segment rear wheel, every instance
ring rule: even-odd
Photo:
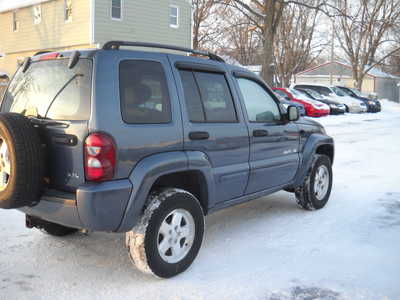
[[[72,234],[77,232],[78,230],[79,229],[72,228],[57,224],[48,222],[49,223],[44,226],[43,227],[42,229],[48,234],[53,236],[57,236],[60,237]]]
[[[141,272],[152,274],[158,277],[167,278],[174,276],[186,270],[191,264],[197,255],[202,243],[204,231],[204,218],[202,209],[197,199],[191,193],[178,189],[171,188],[151,194],[149,200],[147,207],[140,221],[131,231],[126,234],[126,245],[133,263]]]
[[[41,229],[48,234],[53,236],[57,236],[59,237],[69,235],[74,233],[78,231],[78,229],[73,228],[54,223],[31,216],[27,215],[26,216],[26,226],[30,228],[36,228]]]

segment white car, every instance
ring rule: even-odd
[[[302,83],[300,84],[292,84],[290,88],[310,89],[318,91],[321,94],[328,99],[344,104],[347,108],[347,111],[351,113],[360,113],[367,112],[367,108],[366,104],[362,101],[348,96],[342,91],[334,86],[326,85],[311,83]]]

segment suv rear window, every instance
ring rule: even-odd
[[[88,59],[80,59],[78,63],[71,69],[68,68],[68,59],[60,59],[56,60],[52,60],[33,62],[25,73],[22,72],[22,67],[18,70],[7,91],[0,111],[14,112],[42,117],[59,120],[88,120],[90,113],[91,85],[92,69],[92,61]]]
[[[139,60],[125,60],[120,63],[119,71],[120,79],[120,86],[121,108],[123,121],[130,124],[150,124],[167,123],[171,122],[170,100],[167,83],[163,67],[159,62]]]

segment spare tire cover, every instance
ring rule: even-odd
[[[43,187],[44,163],[45,163],[43,149],[38,131],[32,124],[29,119],[20,114],[12,113],[0,113],[0,208],[10,209],[26,206],[32,206],[38,203],[40,198]]]

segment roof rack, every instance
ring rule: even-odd
[[[109,41],[104,44],[104,45],[102,49],[107,50],[117,50],[122,46],[142,47],[151,48],[155,48],[166,49],[184,52],[192,53],[198,55],[204,56],[208,56],[211,60],[213,60],[221,62],[225,62],[224,59],[217,55],[210,52],[181,47],[177,46],[169,45],[154,43],[140,42],[118,41]]]

